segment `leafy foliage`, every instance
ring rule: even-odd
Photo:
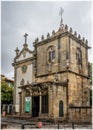
[[[11,87],[9,86],[8,85],[6,82],[2,82],[1,85],[1,101],[5,103],[9,103],[9,102],[13,101],[13,97],[14,87],[12,85]]]

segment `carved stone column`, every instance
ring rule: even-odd
[[[25,90],[23,88],[22,93],[22,112],[20,113],[24,114],[25,112]]]
[[[48,95],[49,99],[48,97],[49,109],[49,115],[50,117],[53,116],[53,108],[52,104],[53,106],[52,101],[52,86],[50,86],[48,90]]]
[[[31,107],[30,112],[32,118],[32,91],[30,97],[31,97],[31,101],[29,102],[31,102],[31,106],[29,107]]]
[[[16,87],[17,89],[16,84],[16,80],[17,70],[15,66],[14,71],[14,91],[13,100],[13,104],[16,108]]]
[[[21,96],[22,93],[20,91],[19,96],[19,113],[21,116],[22,108],[22,94]]]
[[[54,89],[55,85],[53,83],[52,90],[52,115],[54,118],[54,101],[55,97],[54,94]]]
[[[42,106],[42,101],[41,92],[40,90],[40,94],[39,101],[40,99],[39,104],[39,115],[40,117]]]

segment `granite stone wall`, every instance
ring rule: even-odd
[[[69,108],[69,120],[70,122],[81,123],[92,123],[92,109],[89,107],[77,107],[75,108],[74,106],[73,108]]]

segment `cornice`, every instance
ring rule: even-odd
[[[79,44],[88,49],[90,49],[90,47],[86,44],[80,39],[79,39],[69,32],[68,31],[68,36],[77,42],[77,44]]]
[[[16,62],[12,63],[13,66],[17,65],[28,62],[28,61],[32,61],[36,58],[32,57],[30,58],[29,58]]]
[[[89,109],[93,107],[89,106],[69,106],[69,109],[80,109],[78,108],[83,109],[87,109],[85,108]]]
[[[83,75],[85,74],[80,74],[70,70],[63,70],[65,71],[56,72],[58,74],[63,73],[72,73],[79,76],[89,79],[89,76]],[[52,73],[41,75],[37,75],[36,78],[42,77],[55,74],[55,71],[54,73]]]
[[[17,56],[13,59],[15,60],[20,57],[20,56],[23,52],[25,50],[31,54],[33,54],[33,50],[32,52],[31,50],[27,48],[23,48],[18,55],[19,56]]]
[[[35,42],[33,43],[35,47],[41,46],[40,46],[53,41],[63,37],[68,36],[77,42],[79,44],[88,49],[91,47],[88,46],[88,44],[86,44],[85,42],[83,42],[83,40],[79,38],[70,32],[69,31],[59,32],[59,33],[57,32],[55,35],[51,36],[50,38],[45,39],[39,42]],[[58,34],[57,33],[58,33]]]
[[[53,41],[58,39],[62,37],[65,37],[68,32],[64,32],[64,33],[57,35],[51,37],[42,41],[35,43],[34,42],[34,46],[36,46],[37,47],[45,44]]]

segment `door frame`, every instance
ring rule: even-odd
[[[39,96],[33,96],[32,99],[32,117],[38,117],[39,115],[39,107],[40,103],[39,105],[40,99]],[[38,98],[34,100],[37,100],[38,100],[38,103],[37,102],[37,101],[35,101],[35,108],[33,105],[34,99],[34,98]],[[35,113],[36,111],[36,115],[34,115]],[[37,107],[36,108],[37,105],[39,106]],[[38,114],[37,112],[38,109]]]

